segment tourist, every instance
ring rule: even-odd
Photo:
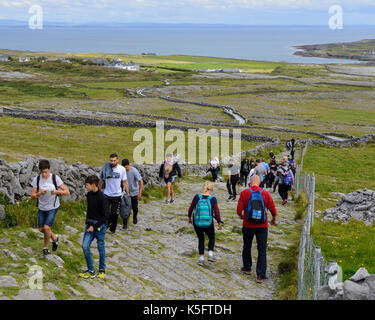
[[[217,157],[211,157],[210,161],[209,162],[209,170],[206,172],[211,172],[212,174],[212,178],[213,182],[218,182],[218,173],[220,169],[220,162]]]
[[[166,159],[161,165],[160,167],[159,174],[159,182],[163,178],[166,185],[166,198],[165,202],[166,204],[175,202],[174,201],[173,185],[177,175],[178,175],[178,182],[182,181],[181,180],[182,175],[181,174],[181,170],[178,164],[178,162],[174,162],[171,154],[167,154]],[[170,203],[168,200],[170,196]]]
[[[60,206],[59,197],[65,195],[69,195],[70,193],[68,189],[64,184],[60,177],[50,172],[50,162],[45,159],[39,161],[40,174],[32,180],[31,199],[37,199],[38,211],[38,227],[40,232],[44,234],[44,240],[43,255],[51,254],[48,248],[50,240],[52,240],[52,251],[56,251],[59,243],[59,235],[53,233],[51,229],[53,225],[59,206]]]
[[[292,172],[291,172],[289,164],[284,160],[283,160],[280,166],[277,171],[276,176],[275,184],[278,184],[278,191],[280,196],[282,200],[282,205],[288,204],[287,203],[288,195],[288,191],[290,191],[292,186],[294,182],[294,180]]]
[[[251,168],[250,163],[250,162],[247,155],[245,155],[245,156],[241,162],[240,175],[240,184],[246,187],[247,179]]]
[[[227,191],[228,189],[229,196],[228,200],[235,200],[237,195],[236,186],[238,183],[240,179],[240,168],[235,162],[232,158],[229,163],[228,170]]]
[[[131,201],[131,206],[133,213],[133,224],[137,224],[138,220],[138,201],[142,198],[143,185],[143,181],[142,177],[137,169],[131,166],[128,159],[122,159],[122,166],[124,166],[126,170],[127,178],[129,189]],[[124,219],[123,225],[123,229],[127,230],[128,219]]]
[[[198,249],[200,257],[198,263],[200,266],[204,266],[204,260],[205,238],[204,234],[207,234],[209,239],[208,248],[208,262],[215,262],[216,258],[213,253],[214,252],[215,238],[215,230],[213,217],[218,221],[218,230],[222,229],[223,222],[221,220],[217,200],[212,194],[213,190],[212,182],[206,181],[203,188],[203,193],[195,195],[188,211],[189,223],[193,225],[198,238]],[[195,215],[192,216],[193,210]]]
[[[117,154],[114,153],[110,155],[109,161],[104,164],[101,171],[99,185],[99,189],[103,192],[108,203],[108,207],[109,213],[107,224],[107,230],[108,228],[113,235],[116,230],[118,219],[118,214],[121,197],[123,188],[125,189],[127,194],[129,194],[129,187],[128,187],[126,171],[124,167],[118,164],[119,159]]]
[[[82,242],[82,247],[87,265],[87,271],[79,274],[80,278],[93,278],[97,277],[103,279],[105,278],[105,272],[106,268],[105,259],[105,242],[106,226],[109,212],[108,207],[108,202],[98,186],[99,182],[99,178],[94,175],[86,177],[85,181],[85,185],[88,192],[86,197],[87,199],[87,209],[84,234]],[[99,270],[96,275],[90,248],[94,239],[97,239],[97,246],[99,253]]]
[[[256,282],[261,283],[267,279],[266,273],[267,269],[267,259],[266,255],[268,231],[268,224],[267,209],[271,212],[272,216],[271,225],[275,225],[277,212],[272,197],[267,191],[260,188],[260,179],[258,175],[253,175],[250,180],[250,188],[245,189],[241,192],[237,207],[237,213],[243,220],[243,226],[242,230],[243,234],[243,250],[242,254],[243,266],[241,270],[244,274],[251,275],[252,273],[252,264],[251,249],[254,235],[256,238],[258,253],[256,268]]]
[[[257,159],[255,163],[254,173],[259,176],[261,182],[260,183],[260,187],[263,188],[264,186],[266,176],[267,172],[266,167],[261,164],[260,160]]]

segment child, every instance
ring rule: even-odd
[[[87,210],[85,231],[82,243],[82,247],[87,264],[87,271],[78,275],[84,279],[90,278],[94,278],[97,276],[103,280],[105,277],[105,244],[106,224],[108,217],[108,212],[107,202],[104,197],[104,194],[98,189],[99,178],[93,175],[87,177],[85,181],[85,186],[88,191],[87,196]],[[96,276],[90,249],[91,244],[95,237],[97,240],[97,245],[99,252],[99,272]]]

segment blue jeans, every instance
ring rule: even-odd
[[[46,211],[38,209],[38,226],[39,228],[43,228],[45,224],[46,225],[52,227],[56,215],[58,210],[58,208],[50,210]]]
[[[243,265],[245,270],[251,270],[252,266],[252,262],[251,251],[252,243],[254,236],[256,237],[258,253],[258,257],[256,267],[256,272],[257,276],[261,276],[262,278],[266,278],[267,264],[266,254],[267,246],[268,228],[244,228],[242,229],[243,233],[243,242],[244,242],[242,255],[243,261]]]
[[[82,247],[87,264],[87,269],[91,272],[95,271],[91,254],[90,247],[92,242],[96,237],[97,241],[97,246],[99,253],[99,271],[105,271],[105,243],[106,225],[104,224],[100,226],[100,231],[87,232],[88,227],[90,226],[86,225],[83,239],[82,243]]]

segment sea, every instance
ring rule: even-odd
[[[350,60],[330,59],[297,56],[292,54],[297,50],[292,47],[299,45],[354,41],[375,38],[375,26],[346,26],[342,29],[331,30],[328,26],[247,26],[205,25],[201,26],[191,25],[135,25],[101,26],[90,25],[84,26],[44,25],[42,30],[31,29],[26,25],[8,26],[0,26],[0,49],[22,50],[56,52],[68,52],[72,53],[83,52],[126,53],[130,54],[153,53],[160,55],[172,55],[176,54],[269,61],[282,61],[294,63],[354,63]]]

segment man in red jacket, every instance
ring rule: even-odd
[[[271,195],[264,189],[261,195],[263,199],[265,211],[265,223],[254,223],[247,220],[247,208],[252,192],[250,191],[258,191],[262,190],[259,186],[261,182],[259,177],[257,175],[253,175],[250,180],[250,189],[248,188],[241,192],[237,207],[237,213],[243,220],[243,240],[244,242],[242,255],[243,263],[243,268],[240,270],[246,274],[252,275],[251,269],[252,265],[251,251],[252,243],[255,234],[257,243],[258,255],[256,269],[257,277],[256,282],[261,283],[267,279],[266,274],[267,267],[266,260],[266,254],[268,230],[268,221],[266,209],[270,211],[272,215],[271,225],[275,225],[277,212]]]

